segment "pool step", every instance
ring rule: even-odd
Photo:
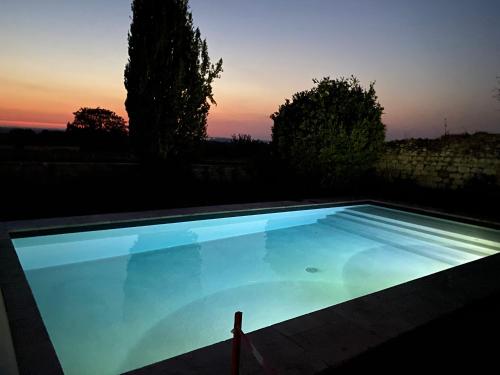
[[[410,239],[372,228],[367,228],[366,225],[357,224],[342,218],[338,217],[332,220],[325,220],[320,223],[342,231],[362,237],[380,244],[387,245],[398,250],[431,259],[453,266],[463,263],[463,261],[452,256],[448,253],[443,253],[443,247],[431,244],[425,244],[415,239]]]
[[[431,230],[425,230],[421,228],[414,228],[403,223],[397,223],[385,222],[382,220],[375,220],[372,218],[361,217],[343,212],[334,216],[363,226],[363,230],[369,230],[384,231],[403,238],[417,240],[439,246],[443,246],[460,251],[463,251],[481,256],[492,255],[498,252],[498,249],[487,245],[482,245],[470,240],[459,239],[450,235],[446,235],[440,234]]]
[[[453,265],[463,262],[457,258],[471,258],[469,257],[479,258],[492,253],[496,253],[496,251],[487,249],[481,249],[481,251],[467,247],[452,244],[448,241],[445,242],[434,239],[426,238],[420,238],[416,232],[414,234],[401,232],[396,229],[377,227],[368,225],[364,222],[349,218],[347,215],[335,215],[321,221],[321,223],[344,231],[394,247],[398,249],[417,254],[429,258],[431,258]],[[450,254],[448,250],[456,250],[456,252]]]
[[[467,244],[476,245],[494,250],[500,251],[500,242],[478,237],[476,236],[457,232],[457,230],[467,228],[470,226],[458,223],[453,227],[455,231],[446,230],[427,225],[423,225],[416,222],[415,218],[410,217],[413,221],[404,221],[385,216],[373,214],[347,209],[341,213],[352,216],[360,219],[364,219],[383,224],[393,225],[405,229],[417,231],[425,234],[437,236],[451,240],[456,240],[467,243]]]
[[[371,205],[364,205],[362,206],[350,207],[343,211],[372,215],[381,218],[394,220],[397,222],[404,222],[411,225],[413,224],[423,226],[423,227],[436,229],[451,233],[464,235],[482,241],[490,241],[497,244],[500,244],[500,231],[484,227],[431,216],[405,211],[396,210],[391,208]]]

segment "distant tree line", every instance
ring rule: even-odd
[[[44,129],[38,132],[29,128],[13,128],[6,132],[0,133],[0,144],[7,146],[14,146],[15,148],[22,149],[25,145],[42,146],[64,146],[69,144],[65,132],[57,130],[52,130]]]
[[[94,108],[89,108],[85,107],[80,109],[73,113],[74,117],[73,121],[67,123],[65,132],[61,130],[53,129],[55,130],[44,129],[39,131],[29,128],[14,128],[0,136],[1,143],[21,147],[26,145],[41,146],[79,146],[89,150],[125,150],[128,146],[128,128],[125,120],[114,112],[100,107]]]
[[[270,146],[269,142],[265,142],[260,140],[254,139],[249,134],[236,134],[238,135],[233,135],[229,141],[212,140],[208,139],[204,141],[200,150],[199,158],[207,160],[225,160],[258,162],[260,160],[269,160],[270,156]]]

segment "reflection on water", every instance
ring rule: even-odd
[[[191,231],[187,225],[175,231],[138,233],[125,255],[26,271],[29,281],[62,365],[67,374],[114,374],[133,369],[229,338],[234,311],[244,311],[244,330],[250,331],[260,328],[465,262],[479,257],[471,253],[458,252],[443,245],[426,243],[393,234],[379,233],[344,220],[341,214],[335,212],[299,223],[294,216],[294,225],[289,227],[268,217],[263,225],[262,218],[253,218],[261,230],[247,230],[244,235],[228,236],[229,230],[215,225]],[[105,251],[113,243],[104,237],[92,240],[93,252]],[[158,244],[171,242],[174,234],[179,245],[162,248]]]

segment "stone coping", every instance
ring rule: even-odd
[[[0,289],[0,374],[11,375],[18,375],[18,368],[13,345],[12,344],[10,329],[6,314],[5,313],[5,309],[2,291]]]
[[[312,374],[337,367],[363,353],[392,339],[489,296],[500,292],[500,286],[497,275],[500,268],[500,254],[496,254],[333,306],[252,332],[248,335],[261,352],[281,374]],[[499,224],[422,210],[417,208],[370,200],[356,201],[309,200],[300,202],[292,201],[187,208],[129,213],[4,222],[0,224],[0,283],[20,374],[62,374],[61,367],[10,239],[13,236],[59,233],[62,227],[66,231],[90,230],[165,222],[261,213],[343,205],[372,204],[440,217],[462,222],[500,229]],[[222,342],[132,371],[127,374],[216,374],[229,373],[230,357],[230,340]],[[243,374],[261,374],[263,369],[247,354],[243,354],[242,361]]]

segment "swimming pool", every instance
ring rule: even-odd
[[[13,242],[46,327],[64,371],[69,374],[113,374],[133,369],[229,338],[234,310],[244,311],[244,331],[251,331],[496,253],[500,250],[500,233],[494,230],[371,205],[358,205],[249,215],[80,232],[16,238]]]

